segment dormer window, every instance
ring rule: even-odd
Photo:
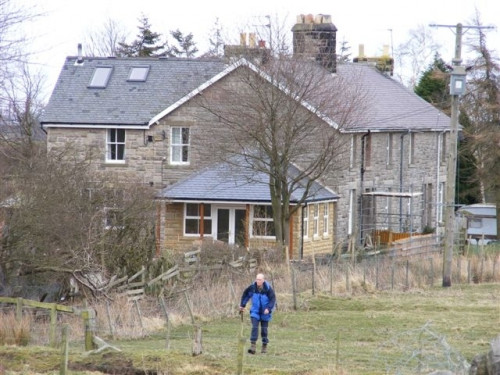
[[[148,75],[150,67],[148,66],[135,66],[137,67],[132,67],[129,74],[128,81],[142,81],[142,82],[146,81],[146,79]]]
[[[112,67],[99,67],[95,68],[94,73],[89,85],[90,88],[106,88],[108,82],[112,71]]]

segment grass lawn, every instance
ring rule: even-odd
[[[488,351],[490,341],[500,334],[500,284],[473,284],[404,292],[377,292],[346,297],[304,294],[300,296],[299,311],[276,311],[270,326],[270,341],[268,354],[247,355],[250,322],[247,314],[242,325],[239,316],[202,322],[203,342],[203,355],[192,357],[191,352],[193,330],[191,325],[175,325],[170,332],[170,348],[166,348],[165,331],[139,340],[109,342],[123,350],[119,352],[107,351],[99,354],[85,355],[80,346],[70,348],[69,366],[70,374],[87,374],[104,372],[120,374],[237,374],[238,339],[242,329],[246,339],[243,366],[243,374],[403,374],[428,373],[434,369],[448,369],[457,371],[464,366],[464,361],[470,362],[474,356]],[[61,362],[59,349],[28,347],[0,347],[0,362],[10,374],[57,373]],[[279,301],[292,297],[278,294]],[[126,372],[133,368],[135,372]]]

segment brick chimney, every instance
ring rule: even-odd
[[[320,14],[314,16],[310,14],[308,15],[301,15],[297,16],[297,23],[292,27],[293,37],[293,50],[294,56],[305,58],[318,62],[332,73],[336,71],[336,33],[337,29],[331,20],[331,16]]]

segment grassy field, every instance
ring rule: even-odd
[[[349,296],[312,295],[303,292],[299,298],[297,311],[278,308],[270,326],[270,341],[268,354],[248,355],[246,351],[249,343],[246,339],[243,366],[243,374],[405,374],[428,373],[434,369],[449,369],[460,373],[475,355],[488,352],[490,341],[500,333],[500,283],[457,285],[450,288],[415,289],[410,291],[380,291]],[[174,324],[170,333],[169,348],[166,348],[165,332],[161,331],[140,339],[132,340],[107,341],[119,348],[121,352],[108,351],[98,354],[84,354],[80,343],[70,347],[69,368],[71,374],[97,374],[102,373],[125,374],[237,374],[238,339],[242,329],[244,337],[248,338],[250,326],[247,314],[242,324],[236,312],[234,316],[207,320],[201,323],[203,335],[203,355],[192,357],[191,352],[193,329],[191,324]],[[59,374],[61,350],[38,346],[17,347],[4,345],[0,350],[0,374],[2,365],[6,374]],[[291,295],[277,294],[282,305],[290,305]]]

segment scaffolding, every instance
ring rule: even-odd
[[[390,189],[371,189],[373,190],[363,192],[360,198],[360,239],[362,244],[366,247],[371,247],[376,242],[382,244],[388,244],[398,239],[407,238],[423,232],[432,222],[432,202],[426,201],[426,196],[423,191],[397,191]]]

